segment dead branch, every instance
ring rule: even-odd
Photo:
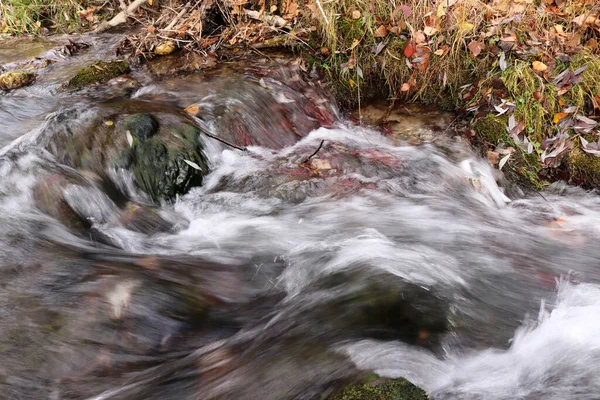
[[[142,5],[148,1],[146,0],[135,0],[126,8],[114,17],[109,21],[105,21],[100,24],[96,30],[96,32],[102,32],[110,28],[117,26],[126,22],[128,17],[136,11]]]
[[[168,31],[172,29],[176,24],[178,21],[185,13],[190,6],[190,4],[189,2],[185,4],[185,5],[181,10],[171,22],[165,29],[161,29],[161,31]]]

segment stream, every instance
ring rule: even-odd
[[[256,55],[193,74],[157,74],[148,66],[135,67],[129,75],[75,93],[62,84],[93,60],[113,59],[121,36],[81,36],[86,46],[65,55],[68,39],[0,43],[0,65],[8,66],[33,57],[52,60],[31,86],[0,94],[0,399],[326,399],[333,389],[367,371],[391,378],[403,377],[426,390],[431,399],[600,399],[600,293],[600,196],[558,182],[538,195],[507,187],[501,174],[474,152],[464,138],[452,137],[446,129],[455,116],[421,107],[397,106],[392,134],[344,116],[302,63],[289,55]],[[152,176],[163,161],[167,169]],[[195,149],[180,147],[193,140]]]

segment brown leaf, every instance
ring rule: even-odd
[[[388,34],[388,31],[384,25],[380,25],[378,29],[374,32],[374,37],[379,37],[377,38],[384,37]]]
[[[498,152],[489,150],[486,154],[488,161],[493,165],[494,165],[498,164],[500,155]]]
[[[468,45],[469,50],[471,51],[474,58],[476,58],[481,52],[483,48],[483,44],[480,42],[473,40]]]

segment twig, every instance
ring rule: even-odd
[[[304,164],[308,163],[311,159],[313,157],[319,152],[323,145],[325,141],[326,140],[322,140],[320,144],[316,150],[301,163]]]
[[[227,141],[216,136],[208,132],[204,129],[196,124],[202,133],[209,137],[218,141],[226,145],[241,151],[247,152],[248,151],[246,148],[240,147],[228,142]]]
[[[181,10],[171,22],[164,30],[166,31],[170,30],[175,26],[178,21],[185,13],[190,5],[190,4],[188,1]]]
[[[329,21],[321,4],[320,0],[315,0],[319,9],[320,10],[325,21],[327,25],[329,25]]]

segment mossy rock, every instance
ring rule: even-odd
[[[77,90],[81,89],[95,83],[104,83],[111,79],[130,71],[129,64],[125,61],[112,61],[108,62],[98,61],[88,67],[84,68],[77,73],[74,77],[70,79],[67,85],[67,88]]]
[[[369,383],[347,387],[340,392],[328,398],[328,400],[427,400],[429,399],[425,391],[404,379],[388,380],[377,379]]]
[[[600,187],[600,158],[587,154],[576,146],[569,154],[567,160],[568,169],[570,174],[571,181],[576,184],[580,184],[586,187]]]
[[[147,113],[140,113],[129,116],[124,122],[124,126],[126,130],[130,132],[133,137],[143,141],[153,136],[157,133],[159,128],[159,124],[157,120],[151,114]]]
[[[203,177],[208,171],[207,161],[199,146],[187,148],[170,148],[160,140],[150,139],[133,146],[132,154],[133,168],[136,184],[155,201],[163,199],[168,200],[179,194],[184,194],[193,187],[202,185]]]
[[[19,72],[7,72],[0,75],[0,89],[7,91],[19,88],[30,84],[35,80],[35,76],[33,73]]]

